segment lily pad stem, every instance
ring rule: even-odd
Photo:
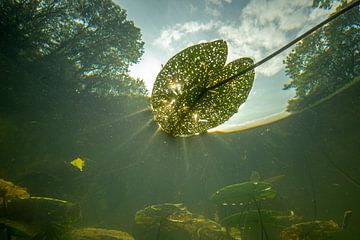
[[[263,240],[263,236],[265,235],[265,239],[268,240],[269,240],[267,232],[264,225],[260,209],[259,205],[256,199],[253,200],[253,201],[256,207],[258,213],[259,221],[260,219],[261,231],[261,240]]]

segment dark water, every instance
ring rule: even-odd
[[[150,204],[169,203],[184,203],[191,212],[210,218],[214,218],[215,206],[208,200],[212,193],[223,186],[248,180],[252,171],[258,171],[263,179],[282,174],[286,176],[273,186],[278,193],[276,198],[265,203],[266,208],[284,211],[292,211],[306,219],[334,220],[341,225],[344,210],[352,210],[353,214],[347,229],[340,233],[333,239],[357,239],[360,233],[358,226],[360,221],[359,208],[360,193],[358,173],[359,139],[360,130],[358,126],[360,99],[358,94],[359,84],[317,107],[273,124],[237,133],[227,134],[208,134],[187,138],[174,138],[162,132],[156,132],[158,126],[150,120],[152,116],[150,111],[144,111],[132,116],[128,116],[120,110],[112,112],[118,105],[109,105],[101,119],[74,120],[68,123],[62,120],[26,122],[19,116],[2,116],[1,157],[1,177],[27,188],[33,196],[48,196],[75,202],[82,211],[76,225],[120,229],[131,233],[138,239],[148,239],[142,229],[134,223],[135,212]],[[82,173],[68,163],[77,156],[85,159],[86,164]],[[131,104],[138,104],[135,108],[140,109],[146,106],[146,101],[142,100]],[[274,235],[268,239],[277,239]]]
[[[185,138],[173,137],[159,129],[153,118],[147,97],[133,96],[101,97],[89,94],[70,94],[58,85],[43,86],[41,78],[32,78],[41,70],[32,68],[32,64],[19,63],[1,52],[2,99],[0,111],[0,178],[26,188],[30,196],[64,200],[72,204],[64,204],[45,199],[34,204],[25,202],[37,200],[17,199],[2,200],[0,210],[0,239],[10,239],[9,228],[17,239],[32,239],[27,236],[18,235],[19,223],[27,224],[36,230],[48,223],[66,224],[71,230],[83,227],[92,227],[125,231],[138,239],[221,239],[200,237],[199,228],[192,237],[187,231],[162,229],[160,224],[150,227],[135,223],[135,213],[147,206],[166,203],[181,203],[196,217],[215,221],[245,209],[238,206],[216,206],[210,199],[211,195],[219,189],[228,185],[248,181],[254,170],[264,179],[284,175],[281,179],[273,183],[273,189],[278,193],[274,199],[262,201],[259,207],[264,210],[275,210],[302,217],[303,222],[318,220],[332,220],[341,226],[345,210],[353,212],[345,229],[340,229],[331,239],[359,240],[360,226],[360,124],[360,83],[356,84],[317,106],[274,123],[244,131],[225,134],[214,133]],[[261,227],[258,221],[242,239],[280,239],[278,228],[266,223]],[[71,165],[71,161],[79,157],[86,162],[83,171]],[[65,73],[51,69],[53,79],[61,78]],[[40,80],[17,83],[9,84],[14,79]],[[50,235],[36,239],[57,239],[55,235]],[[57,233],[56,227],[51,226],[49,232]],[[74,239],[65,235],[61,239]],[[4,218],[13,221],[11,226]],[[59,228],[63,233],[69,228]],[[265,228],[267,236],[260,232]]]

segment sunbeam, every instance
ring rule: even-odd
[[[152,111],[151,110],[149,106],[139,110],[132,113],[130,113],[124,116],[107,121],[105,121],[101,123],[94,125],[90,128],[86,128],[86,131],[85,128],[82,132],[83,135],[90,132],[94,131],[99,128],[104,126],[108,126],[122,121],[128,118],[139,115],[140,114],[148,111]]]
[[[184,162],[185,166],[185,170],[187,174],[188,176],[189,174],[189,166],[190,168],[189,164],[188,151],[186,144],[186,139],[184,138],[181,139],[183,153],[182,158]]]
[[[151,122],[153,122],[153,118],[150,118],[146,123],[142,125],[139,129],[129,136],[127,140],[126,138],[126,141],[122,142],[119,146],[115,151],[116,152],[127,145],[128,144],[137,136],[141,133],[146,129],[148,128]]]
[[[125,166],[111,170],[114,171],[119,171],[131,168],[139,165],[145,163],[144,159],[144,155],[147,153],[149,148],[153,142],[155,138],[161,130],[159,126],[158,129],[153,133],[144,146],[143,148],[142,146],[142,151],[139,153],[138,158],[140,160],[131,163]]]

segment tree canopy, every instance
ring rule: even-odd
[[[288,111],[297,111],[306,108],[339,89],[346,84],[352,81],[360,72],[359,58],[360,44],[360,35],[359,31],[360,25],[360,18],[359,9],[355,7],[345,14],[339,17],[318,31],[306,38],[298,44],[288,56],[284,62],[286,65],[286,73],[291,79],[290,83],[285,85],[284,89],[295,88],[296,92],[295,98],[289,100]]]
[[[79,1],[59,0],[3,0],[0,4],[2,10],[0,16],[0,30],[2,34],[0,41],[0,69],[3,76],[1,92],[3,96],[10,96],[9,90],[21,94],[27,90],[34,90],[34,86],[40,87],[42,92],[62,89],[66,92],[78,93],[82,92],[103,95],[140,94],[147,93],[144,84],[140,79],[133,79],[128,74],[128,67],[138,61],[143,52],[143,44],[140,29],[136,27],[132,21],[127,20],[126,11],[110,0],[83,0]]]
[[[330,9],[333,5],[334,1],[335,2],[340,0],[313,0],[313,7],[317,7],[326,9]],[[342,0],[343,2],[345,1],[343,0]]]

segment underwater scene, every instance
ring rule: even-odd
[[[360,240],[360,27],[359,0],[113,0],[0,0],[0,240],[294,240]]]

